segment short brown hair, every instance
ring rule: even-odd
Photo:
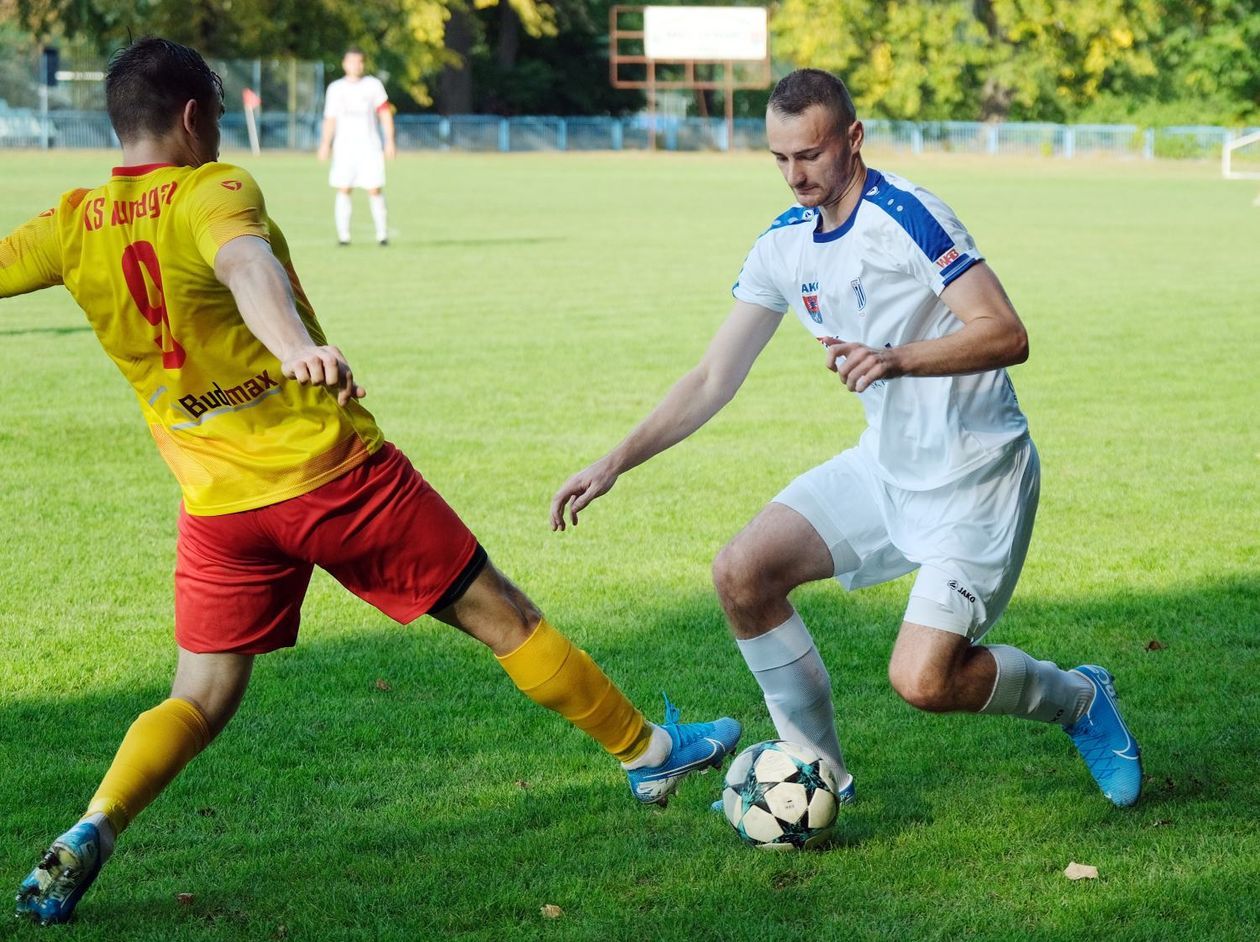
[[[830,111],[835,118],[837,130],[843,132],[856,121],[856,111],[848,89],[838,77],[819,69],[806,68],[793,71],[778,82],[770,95],[768,107],[783,115],[797,116],[813,105],[822,105]]]
[[[192,48],[157,37],[145,37],[117,51],[110,60],[105,80],[107,110],[112,124],[120,140],[127,141],[166,134],[178,119],[186,102],[193,99],[207,108],[222,109],[223,88],[221,79]]]

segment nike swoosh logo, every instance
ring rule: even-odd
[[[687,765],[675,768],[663,774],[663,778],[672,778],[703,766],[711,764],[714,757],[720,753],[724,746],[718,741],[706,736],[706,741],[711,747],[709,754],[691,762]],[[642,784],[646,785],[653,781],[657,781],[661,779],[652,779]]]
[[[1130,754],[1136,745],[1121,718],[1120,725],[1126,736],[1126,743],[1122,749],[1112,749],[1113,753],[1119,758],[1129,760],[1138,760],[1138,754]],[[1098,689],[1104,695],[1119,720],[1120,716],[1118,705],[1112,696],[1106,684],[1100,684]]]

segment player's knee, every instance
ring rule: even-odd
[[[946,712],[955,708],[949,677],[935,670],[895,659],[889,664],[888,677],[894,691],[906,702],[917,709],[928,712]]]
[[[210,739],[214,739],[224,729],[235,714],[243,698],[245,690],[244,684],[225,682],[220,684],[172,690],[172,695],[190,703],[199,711],[205,720]]]
[[[525,593],[501,572],[491,564],[487,564],[486,571],[493,585],[493,595],[497,597],[497,601],[508,621],[515,621],[520,629],[528,633],[539,621],[542,617],[541,611]]]
[[[765,594],[764,574],[759,574],[754,560],[733,542],[728,544],[717,554],[712,567],[712,577],[716,591],[724,607],[728,609],[743,609],[755,606],[762,601]]]

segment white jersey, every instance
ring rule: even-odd
[[[384,85],[375,76],[364,76],[355,81],[343,77],[328,85],[323,116],[336,118],[333,152],[382,152],[382,141],[378,124],[377,113],[389,104]]]
[[[938,296],[951,282],[982,258],[968,232],[947,205],[934,195],[895,175],[868,169],[863,197],[850,217],[833,232],[819,233],[820,213],[797,205],[784,213],[756,241],[732,290],[735,297],[782,313],[792,307],[804,326],[816,339],[829,336],[874,347],[890,347],[948,336],[963,326]],[[906,490],[925,490],[941,486],[1004,454],[1010,445],[1027,434],[1027,424],[1005,369],[968,375],[936,377],[903,377],[874,383],[860,395],[868,425],[858,444],[881,479]]]

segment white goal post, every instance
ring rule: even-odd
[[[1260,130],[1226,142],[1222,148],[1222,174],[1225,179],[1260,179]]]

